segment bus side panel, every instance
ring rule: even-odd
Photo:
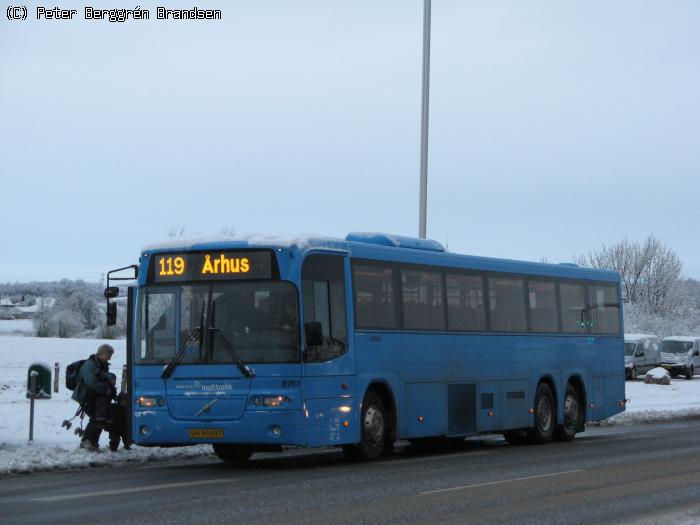
[[[478,410],[478,427],[479,431],[484,432],[495,430],[502,428],[501,423],[502,410],[501,409],[500,383],[494,381],[484,382],[479,383]]]
[[[424,437],[446,434],[446,416],[445,412],[447,407],[446,391],[445,384],[440,382],[429,382],[425,383],[407,382],[405,386],[405,434],[412,437]]]
[[[529,401],[529,383],[525,380],[513,380],[501,382],[501,414],[500,421],[502,429],[527,427],[530,423],[530,415],[528,411],[530,406]]]
[[[357,425],[351,423],[358,419],[351,414],[353,399],[345,399],[331,398],[329,399],[312,399],[306,401],[307,420],[306,427],[306,446],[314,447],[319,446],[329,446],[353,443],[357,441]]]
[[[467,419],[471,414],[459,412],[470,408],[462,402],[462,408],[454,409],[447,393],[451,384],[476,384],[475,406],[478,432],[493,432],[534,426],[534,417],[528,410],[533,407],[537,386],[544,378],[552,385],[557,407],[557,423],[562,424],[566,384],[573,375],[579,378],[585,390],[586,403],[595,406],[585,412],[588,421],[608,417],[620,411],[619,401],[624,393],[621,338],[562,335],[540,335],[464,334],[368,331],[355,333],[356,363],[360,374],[375,378],[398,377],[401,387],[393,390],[397,401],[399,438],[427,436],[429,432],[439,432],[432,435],[461,435],[451,433],[450,415]],[[431,422],[418,423],[417,418],[424,413],[426,404],[432,406]],[[407,384],[442,384],[442,389],[436,386],[408,387]],[[362,396],[367,383],[358,386],[357,395]],[[620,370],[620,377],[610,373]],[[475,433],[465,430],[464,435]]]
[[[622,410],[621,403],[625,398],[625,385],[623,376],[608,376],[604,378],[604,394],[605,398],[603,418],[609,417],[621,411]]]

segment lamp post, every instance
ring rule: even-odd
[[[423,29],[423,54],[422,87],[421,128],[420,178],[419,215],[419,238],[426,238],[427,210],[427,185],[428,151],[429,111],[429,87],[430,65],[430,39],[431,17],[431,0],[424,0]]]

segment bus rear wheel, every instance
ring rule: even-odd
[[[692,380],[692,379],[694,375],[694,368],[692,365],[686,370],[685,379],[688,380]]]
[[[252,456],[253,452],[252,448],[244,445],[226,444],[213,444],[213,449],[218,458],[227,463],[232,464],[244,464]]]
[[[369,390],[363,399],[360,421],[360,442],[354,445],[347,445],[343,446],[343,450],[347,458],[354,460],[370,460],[377,459],[385,453],[385,449],[391,449],[387,447],[388,435],[388,416],[381,400],[374,390]]]
[[[553,438],[556,416],[554,397],[550,388],[546,383],[540,383],[537,388],[535,398],[535,425],[531,432],[531,439],[533,443],[542,444],[550,442]]]
[[[554,434],[554,438],[559,441],[569,441],[573,440],[577,431],[581,425],[581,406],[578,394],[575,388],[570,384],[568,384],[565,392],[564,405],[564,421],[562,425],[557,425]]]

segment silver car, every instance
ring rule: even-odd
[[[659,338],[653,335],[639,334],[626,334],[624,347],[625,357],[625,371],[626,379],[636,379],[638,375],[642,375],[661,364],[660,351],[661,342]]]
[[[671,336],[663,339],[661,346],[661,366],[670,372],[672,377],[677,377],[683,374],[688,381],[693,378],[695,372],[700,366],[700,337]]]

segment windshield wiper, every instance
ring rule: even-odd
[[[219,328],[211,326],[208,329],[217,339],[222,345],[239,369],[246,377],[251,378],[255,377],[254,371],[244,363],[229,341],[223,334]]]
[[[161,378],[166,379],[170,376],[177,365],[184,355],[187,347],[190,343],[194,342],[200,335],[202,331],[200,327],[195,327],[190,333],[188,338],[181,346],[178,351],[170,362],[166,366],[161,374]]]

